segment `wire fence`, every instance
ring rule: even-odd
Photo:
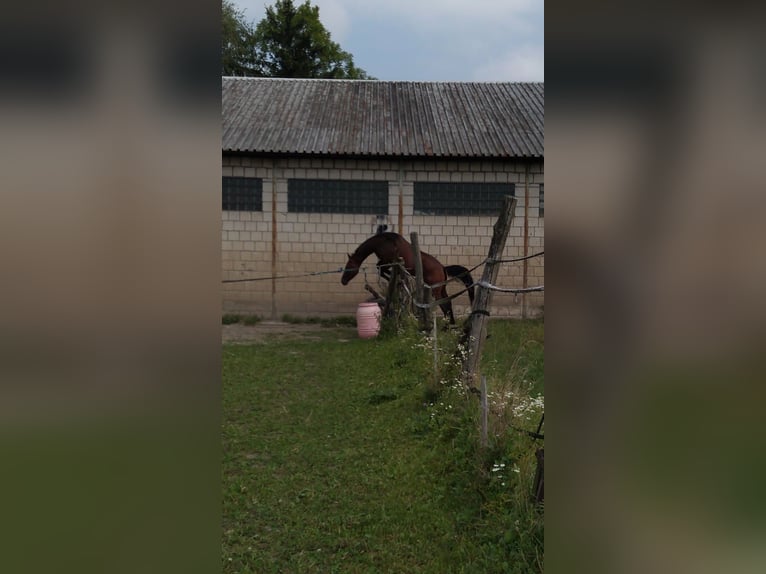
[[[544,285],[540,285],[531,287],[502,287],[494,285],[484,281],[475,281],[463,289],[453,294],[438,300],[426,303],[420,302],[414,303],[417,308],[424,309],[431,309],[448,302],[467,292],[476,287],[481,287],[493,291],[505,293],[520,294],[544,291]],[[543,256],[545,251],[540,252],[522,257],[507,259],[503,259],[495,260],[488,258],[472,268],[457,275],[453,276],[442,282],[430,285],[426,284],[424,286],[428,289],[432,290],[436,288],[447,284],[452,281],[459,279],[475,270],[482,265],[489,263],[515,263]]]
[[[291,279],[340,273],[356,270],[365,274],[372,269],[376,271],[402,264],[398,263],[390,263],[371,266],[363,266],[352,268],[341,267],[336,269],[303,273],[290,275],[273,275],[249,278],[229,279],[222,280],[223,284],[233,283],[252,282]],[[455,294],[428,304],[416,303],[419,308],[432,308],[451,300],[477,286],[504,293],[523,293],[544,291],[544,285],[524,288],[511,288],[495,286],[485,282],[474,282]],[[545,255],[543,251],[522,257],[508,259],[492,260],[487,258],[471,268],[456,275],[451,276],[444,281],[433,284],[424,284],[425,288],[432,290],[457,280],[461,280],[481,266],[491,262],[498,263],[515,263]],[[402,266],[405,273],[410,273]]]
[[[383,275],[382,270],[396,266],[400,266],[403,276],[412,276],[400,262],[384,264],[377,264],[373,266],[362,266],[351,268],[340,267],[335,269],[288,275],[274,275],[258,277],[222,280],[223,284],[291,279],[342,273],[346,271],[356,271],[364,273],[365,285],[369,285],[366,272],[374,270],[380,279]],[[410,304],[419,309],[433,309],[451,301],[477,287],[483,288],[500,293],[521,294],[544,291],[544,285],[529,287],[503,287],[494,285],[484,281],[475,281],[460,290],[444,298],[428,302],[421,302],[409,297]],[[433,284],[424,284],[425,289],[433,290],[469,275],[478,268],[488,263],[504,264],[521,262],[535,258],[544,256],[544,250],[527,256],[505,259],[494,259],[486,258],[476,265],[459,274],[450,276],[444,281]]]
[[[250,278],[230,279],[222,280],[222,283],[229,283],[252,282],[300,278],[312,276],[318,276],[328,274],[342,273],[346,271],[358,270],[365,273],[372,268],[369,266],[359,266],[361,267],[349,268],[340,267],[336,269],[330,270],[310,272],[292,275],[274,275]],[[377,265],[373,269],[378,269],[385,268],[397,265],[397,263],[393,263]]]

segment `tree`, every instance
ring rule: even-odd
[[[330,32],[323,26],[319,18],[319,8],[311,5],[309,0],[296,7],[292,0],[277,0],[275,5],[267,8],[265,18],[258,23],[253,33],[256,75],[272,77],[373,79],[363,69],[356,67],[351,54],[342,50],[339,45],[331,40]]]
[[[242,12],[236,8],[230,0],[222,0],[222,75],[229,76],[248,76],[257,75],[253,33],[252,25],[247,23]]]

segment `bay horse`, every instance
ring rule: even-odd
[[[403,259],[405,268],[410,274],[415,275],[415,259],[411,244],[401,235],[391,232],[382,232],[369,238],[359,245],[353,254],[349,254],[341,279],[343,285],[348,284],[358,273],[361,265],[367,257],[374,253],[378,258],[378,266],[386,264],[395,263],[399,258]],[[422,262],[424,282],[429,285],[434,285],[446,281],[448,276],[459,278],[468,288],[469,301],[473,304],[474,296],[473,280],[468,270],[464,267],[458,265],[444,266],[433,256],[421,250],[420,254]],[[445,316],[449,319],[451,324],[455,324],[451,300],[439,304]],[[440,285],[432,289],[433,300],[439,300],[447,297],[446,285]]]

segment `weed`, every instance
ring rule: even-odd
[[[356,327],[356,318],[353,316],[339,316],[328,318],[322,318],[318,316],[299,317],[289,314],[282,314],[282,321],[291,324],[317,324],[326,327],[344,327],[342,326]]]
[[[381,317],[380,329],[378,335],[378,339],[383,340],[409,338],[416,336],[418,329],[418,324],[416,319],[410,314],[405,314],[402,316],[397,316]]]
[[[242,319],[242,323],[247,326],[253,326],[259,323],[263,320],[263,318],[257,315],[247,315]]]
[[[357,322],[355,316],[337,316],[335,317],[322,319],[321,322],[322,326],[327,327],[357,327]]]
[[[461,368],[466,352],[455,333],[438,333],[439,361],[424,391],[429,413],[429,426],[435,434],[452,445],[455,454],[449,473],[455,479],[462,477],[462,488],[467,492],[478,491],[481,501],[481,510],[472,524],[480,534],[480,547],[485,555],[497,557],[502,563],[522,565],[520,572],[542,572],[544,514],[531,497],[537,461],[534,453],[541,445],[522,430],[535,430],[543,411],[543,321],[491,321],[488,328],[493,337],[485,344],[481,371],[488,377],[488,412],[489,446],[481,450],[478,442],[480,409],[475,395],[467,392],[462,383]],[[433,346],[433,340],[427,336],[418,346],[425,351]],[[486,527],[490,524],[495,525],[496,531]]]
[[[222,324],[224,325],[235,324],[241,322],[242,316],[238,314],[224,314],[222,317]]]
[[[394,391],[389,389],[383,390],[377,390],[372,393],[367,400],[368,403],[374,405],[395,400],[398,398],[398,393]]]

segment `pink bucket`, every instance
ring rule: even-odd
[[[356,314],[358,336],[361,338],[366,339],[377,337],[380,327],[381,310],[378,304],[374,302],[359,303]]]

